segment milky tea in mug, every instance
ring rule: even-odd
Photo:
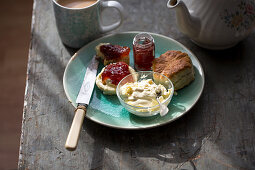
[[[65,45],[75,48],[79,48],[83,46],[89,42],[97,38],[104,33],[115,29],[121,25],[123,16],[123,8],[121,4],[116,1],[86,0],[52,0],[55,17],[56,24],[60,38]],[[116,22],[110,25],[106,26],[102,24],[101,17],[102,10],[106,8],[116,8],[120,15],[120,19]]]
[[[58,0],[57,3],[63,6],[70,8],[84,8],[90,6],[98,1],[96,0]]]

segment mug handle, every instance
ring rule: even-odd
[[[124,10],[122,5],[119,2],[115,1],[103,1],[101,2],[102,10],[104,10],[106,8],[113,8],[117,9],[119,13],[121,18],[120,19],[120,20],[115,23],[111,24],[113,25],[104,26],[101,24],[100,23],[100,28],[102,33],[108,32],[115,29],[121,25],[122,23]]]

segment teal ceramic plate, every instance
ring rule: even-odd
[[[139,117],[132,114],[125,110],[118,100],[117,96],[109,96],[105,95],[95,86],[87,112],[86,117],[91,120],[98,123],[109,127],[123,129],[142,129],[160,126],[171,122],[179,118],[191,109],[199,99],[204,87],[204,75],[202,67],[195,55],[184,46],[178,42],[170,38],[158,34],[150,33],[153,37],[155,41],[156,51],[156,57],[159,57],[160,55],[168,50],[179,50],[188,53],[193,63],[195,70],[195,80],[188,86],[178,91],[178,95],[174,95],[172,100],[168,107],[169,107],[169,112],[166,116],[162,117],[158,115],[151,117],[143,118],[145,117]],[[67,65],[64,73],[63,82],[65,92],[67,97],[74,107],[78,106],[75,102],[85,74],[87,65],[95,53],[95,46],[100,43],[107,42],[123,46],[127,46],[131,48],[130,56],[131,62],[130,66],[133,66],[133,61],[132,42],[135,35],[140,32],[125,32],[110,35],[100,38],[86,45],[77,52],[70,60]],[[100,62],[98,73],[104,67]]]

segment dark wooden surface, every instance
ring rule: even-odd
[[[159,33],[173,38],[187,46],[199,59],[204,69],[206,81],[204,91],[199,101],[192,110],[180,119],[170,124],[149,130],[131,131],[112,129],[97,124],[86,119],[81,134],[77,150],[73,152],[65,151],[64,144],[72,121],[74,108],[68,101],[65,95],[62,84],[62,78],[65,66],[75,50],[67,48],[62,44],[57,33],[54,18],[51,1],[41,0],[35,0],[32,22],[32,35],[28,65],[27,86],[25,96],[23,121],[18,168],[23,169],[147,169],[255,169],[255,89],[255,34],[253,34],[233,48],[222,51],[212,51],[203,49],[197,46],[179,32],[176,26],[175,13],[166,8],[166,1],[144,0],[120,0],[125,9],[125,18],[122,26],[114,32],[131,31],[145,31]],[[110,22],[114,21],[114,17],[105,17],[111,15],[111,11],[107,10],[104,17]]]

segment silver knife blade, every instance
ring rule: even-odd
[[[76,100],[76,103],[81,104],[86,104],[88,105],[92,94],[95,83],[97,71],[99,61],[96,59],[96,55],[95,57],[94,55],[88,66],[86,70],[86,71],[83,82]]]

